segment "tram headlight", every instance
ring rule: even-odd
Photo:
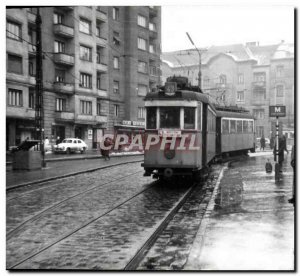
[[[174,149],[172,150],[170,149],[170,145],[166,145],[164,152],[164,156],[168,159],[172,159],[174,158],[176,153]]]

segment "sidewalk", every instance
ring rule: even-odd
[[[33,184],[64,177],[70,175],[74,175],[83,172],[91,171],[100,168],[110,167],[111,166],[128,162],[132,162],[144,159],[142,154],[136,155],[111,156],[111,160],[106,161],[99,155],[86,155],[84,156],[80,155],[68,157],[60,158],[56,158],[46,159],[47,163],[47,167],[40,170],[25,171],[23,170],[12,170],[12,166],[7,166],[6,171],[6,189],[10,189],[16,186]]]
[[[288,203],[288,199],[292,197],[292,187],[293,173],[290,163],[290,154],[285,156],[282,179],[275,181],[274,170],[274,161],[269,155],[252,157],[242,163],[233,163],[231,167],[225,170],[218,187],[215,191],[206,212],[205,217],[199,229],[184,270],[294,270],[294,206]],[[273,165],[273,174],[266,174],[264,167],[267,159],[270,159]]]

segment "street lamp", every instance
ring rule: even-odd
[[[199,55],[199,68],[198,81],[198,85],[201,91],[201,53],[197,47],[195,45],[193,41],[187,31],[186,33],[190,41],[197,51]]]

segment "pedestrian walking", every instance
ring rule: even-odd
[[[274,146],[274,138],[275,137],[271,136],[270,141],[270,149],[273,150]]]
[[[108,149],[112,144],[112,140],[108,137],[104,140],[104,144],[103,142],[105,148],[101,148],[101,152],[102,156],[104,156],[105,161],[110,160],[110,155],[109,157],[110,151],[110,149]]]
[[[50,144],[48,137],[46,137],[44,141],[44,149],[46,152],[49,148],[49,142]]]
[[[291,204],[295,205],[295,145],[293,145],[291,153],[291,165],[293,169],[293,184],[292,193],[292,197],[293,198],[289,199],[289,203],[293,203]]]
[[[57,146],[60,142],[60,138],[61,137],[57,136],[56,143]]]
[[[260,140],[261,147],[260,150],[263,149],[264,152],[265,144],[265,139],[263,135]]]
[[[288,153],[289,153],[287,149],[287,139],[285,135],[283,135],[282,139],[283,137],[284,151],[286,151],[288,155]]]

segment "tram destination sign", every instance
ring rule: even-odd
[[[286,115],[286,106],[269,106],[269,117],[285,117]]]

